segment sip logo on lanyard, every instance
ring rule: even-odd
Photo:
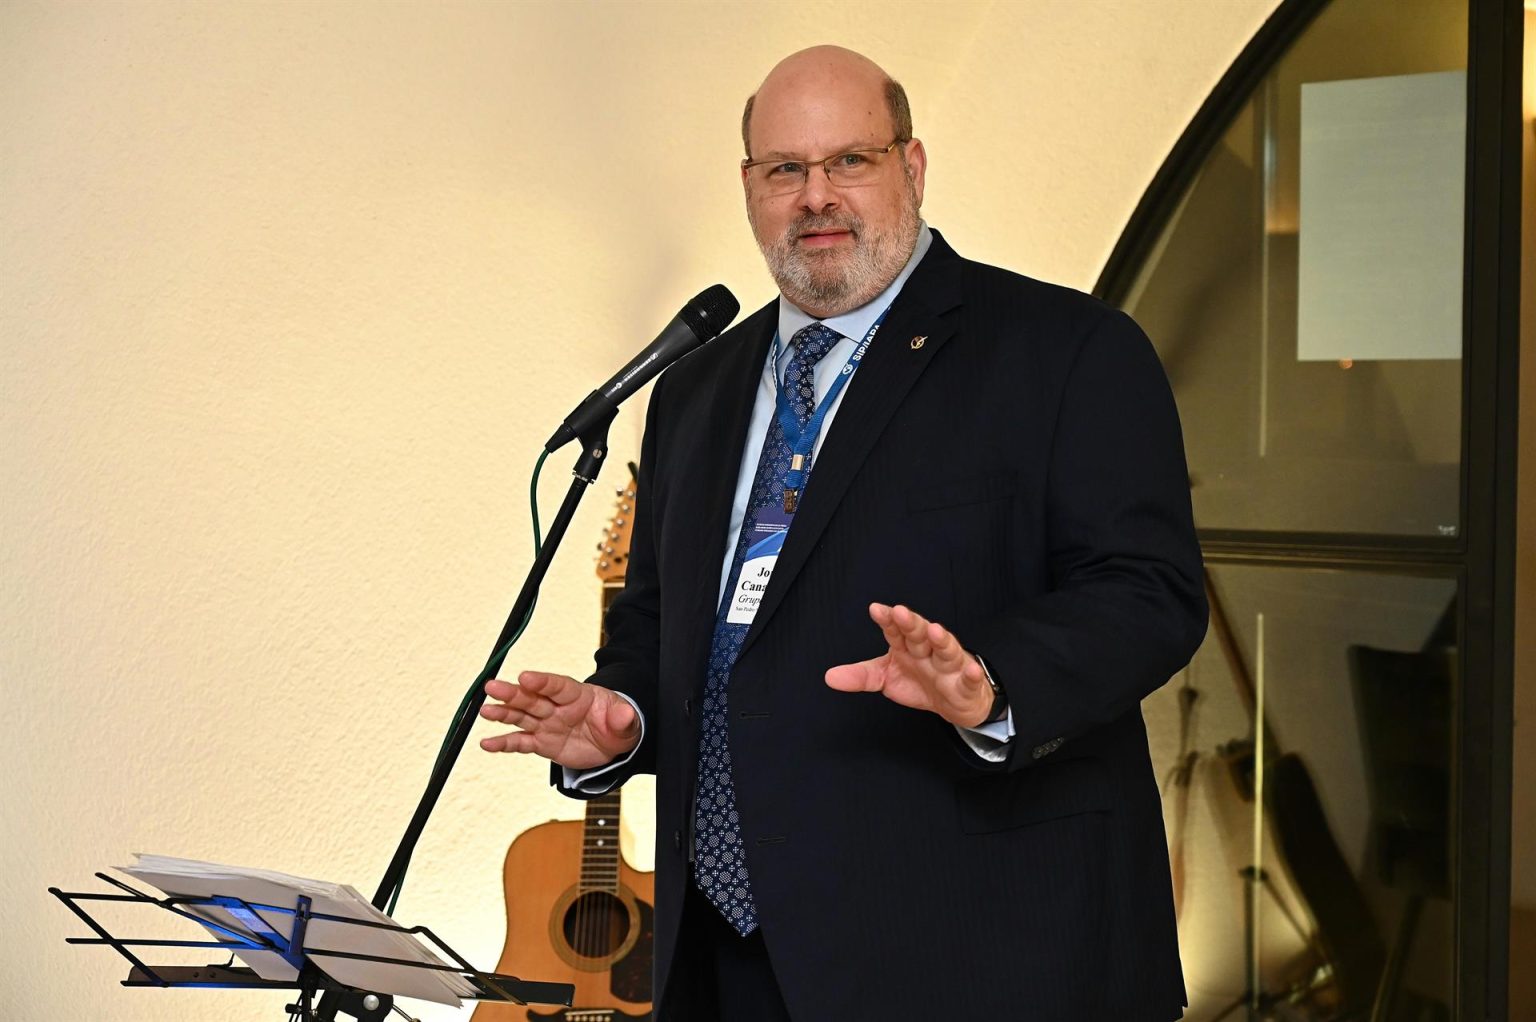
[[[786,443],[791,449],[790,467],[785,476],[783,507],[764,506],[749,514],[743,527],[749,529],[749,544],[744,554],[741,568],[732,581],[726,617],[728,623],[750,625],[754,620],[782,549],[809,472],[811,455],[829,410],[857,368],[888,311],[888,306],[870,327],[865,337],[849,357],[802,430],[788,398],[779,386],[778,360],[781,352],[780,340],[774,339],[773,376],[776,389],[776,413]]]

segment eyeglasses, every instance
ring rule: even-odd
[[[840,187],[858,187],[873,184],[879,179],[883,163],[893,150],[907,140],[898,138],[885,147],[848,150],[816,161],[773,159],[755,161],[743,160],[740,166],[751,174],[754,183],[766,198],[799,192],[806,186],[812,168],[820,166],[831,184]]]

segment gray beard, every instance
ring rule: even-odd
[[[822,310],[829,316],[853,310],[874,299],[892,283],[911,257],[920,229],[920,218],[915,193],[908,178],[907,199],[895,228],[883,233],[867,233],[863,219],[852,215],[803,215],[791,223],[780,237],[765,242],[756,230],[755,218],[749,215],[769,270],[784,297],[803,311]],[[850,230],[856,243],[846,263],[844,252],[799,249],[797,239],[805,231]]]

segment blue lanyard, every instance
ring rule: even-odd
[[[779,359],[783,344],[776,333],[773,357],[773,376],[776,394],[776,413],[786,441],[791,449],[791,463],[784,482],[784,511],[794,513],[808,473],[810,457],[828,412],[857,368],[890,308],[888,305],[871,326],[863,340],[853,351],[803,429],[800,425],[780,382]]]

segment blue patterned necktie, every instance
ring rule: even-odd
[[[741,828],[735,797],[728,740],[727,694],[729,678],[749,626],[726,621],[734,579],[740,573],[746,551],[752,543],[752,525],[761,509],[784,505],[784,477],[790,466],[791,452],[777,414],[772,417],[759,459],[712,640],[702,712],[697,794],[695,804],[695,884],[734,929],[745,936],[758,926],[741,839]],[[802,431],[814,411],[814,368],[841,335],[820,323],[814,323],[797,332],[792,340],[794,353],[786,369],[783,388]]]

